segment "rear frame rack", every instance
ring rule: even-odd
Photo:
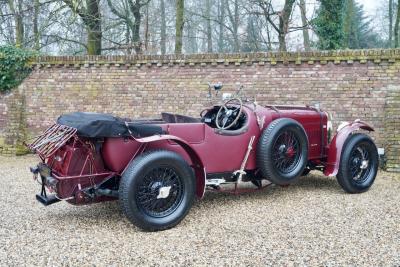
[[[54,124],[47,129],[44,133],[35,138],[35,140],[31,143],[26,146],[33,152],[39,154],[39,156],[43,158],[47,158],[54,154],[54,153],[76,134],[77,129],[67,126],[58,124]]]

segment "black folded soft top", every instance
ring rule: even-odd
[[[144,137],[164,133],[161,127],[156,125],[135,123],[130,122],[127,120],[107,114],[86,112],[75,112],[73,113],[65,114],[60,116],[57,121],[58,124],[65,125],[77,129],[77,134],[80,136],[92,138],[117,137],[125,137],[133,135],[136,137]]]

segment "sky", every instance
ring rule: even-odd
[[[358,0],[356,1],[364,6],[364,9],[368,16],[373,16],[377,13],[376,12],[378,9],[381,2],[382,1],[374,0]]]

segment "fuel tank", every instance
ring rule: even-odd
[[[119,173],[122,172],[134,155],[138,150],[140,146],[140,143],[131,138],[107,138],[103,145],[102,152],[102,156],[106,166],[112,171]]]

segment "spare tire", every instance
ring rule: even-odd
[[[281,118],[271,122],[269,126],[264,130],[259,139],[256,153],[257,161],[257,166],[264,177],[274,183],[280,185],[286,185],[296,180],[303,172],[307,164],[308,158],[308,139],[304,129],[297,121],[287,118]]]

